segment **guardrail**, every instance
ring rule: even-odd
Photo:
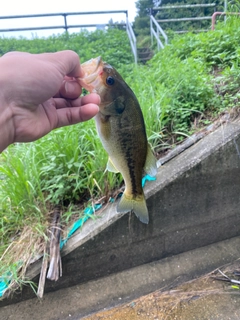
[[[163,49],[164,47],[164,45],[160,39],[160,37],[158,36],[162,35],[165,40],[165,44],[169,43],[168,42],[168,38],[166,34],[157,22],[155,18],[151,15],[150,16],[150,23],[151,41],[152,46],[153,44],[153,38],[154,36],[157,42],[158,50]],[[154,28],[155,26],[156,30],[155,32]]]
[[[203,17],[199,17],[185,18],[181,18],[165,19],[161,19],[155,20],[158,22],[172,22],[187,21],[196,21],[205,20],[209,20],[213,17],[209,16],[205,16]]]
[[[30,18],[36,18],[51,17],[62,16],[64,19],[64,24],[62,25],[48,26],[37,27],[19,28],[12,28],[0,29],[0,32],[24,31],[38,30],[55,29],[65,29],[65,31],[69,31],[67,30],[71,28],[88,27],[94,27],[98,25],[99,24],[84,24],[68,25],[67,18],[69,16],[96,14],[104,14],[115,13],[113,14],[121,13],[125,13],[127,18],[128,12],[127,10],[117,10],[115,11],[106,11],[84,12],[76,12],[58,13],[40,14],[20,15],[4,16],[0,16],[0,20]]]
[[[205,8],[210,7],[215,8],[216,6],[215,2],[210,4],[201,4],[183,5],[173,5],[157,7],[153,8],[152,11],[160,11],[168,9],[172,9],[176,10],[177,9],[196,8]],[[195,21],[210,20],[212,19],[212,16],[203,16],[201,17],[186,17],[180,18],[162,19],[156,19],[156,21],[157,23],[176,22],[191,21]],[[176,33],[181,33],[186,31],[176,31]],[[198,32],[203,31],[207,31],[205,30],[197,30]]]
[[[212,23],[211,30],[214,30],[215,28],[216,21],[216,17],[219,15],[220,16],[224,16],[226,17],[228,15],[240,15],[240,13],[238,12],[215,12],[212,16]]]
[[[137,63],[137,52],[136,39],[131,25],[128,19],[128,10],[114,10],[112,11],[101,11],[79,12],[56,13],[42,14],[19,15],[5,16],[0,16],[0,20],[30,18],[36,18],[51,17],[62,16],[64,20],[64,25],[44,26],[38,27],[16,28],[10,28],[0,29],[0,32],[4,32],[27,31],[44,30],[59,29],[63,29],[67,32],[70,28],[83,28],[96,27],[100,24],[79,24],[69,25],[67,19],[68,16],[74,16],[78,15],[109,14],[125,13],[126,17],[126,24],[120,22],[118,25],[126,26],[126,30],[130,43],[135,63]],[[108,23],[103,26],[110,26]]]
[[[210,4],[200,4],[184,5],[173,5],[157,7],[153,8],[155,10],[173,9],[186,8],[201,8],[210,7],[214,7],[217,5],[214,3]]]
[[[137,65],[138,56],[137,58],[137,47],[136,38],[134,32],[130,23],[128,19],[128,17],[126,17],[126,29],[130,43],[133,55],[134,55],[134,60]]]

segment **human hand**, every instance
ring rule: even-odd
[[[59,127],[69,125],[88,120],[97,114],[100,97],[96,94],[90,94],[80,98],[82,89],[75,78],[82,76],[78,55],[72,51],[62,51],[55,53],[33,54],[18,52],[13,52],[6,54],[0,58],[0,123],[0,127],[1,139],[5,140],[0,142],[0,151],[13,142],[28,142],[38,139],[52,130]]]

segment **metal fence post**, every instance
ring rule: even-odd
[[[64,19],[64,23],[65,27],[64,28],[66,32],[68,31],[67,20],[67,14],[64,13],[63,15]]]
[[[151,16],[150,17],[150,27],[151,41],[151,46],[153,46],[153,31],[152,33],[153,26]]]

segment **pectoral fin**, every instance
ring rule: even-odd
[[[111,172],[118,173],[119,171],[115,166],[110,158],[111,157],[109,157],[107,165],[107,170]]]
[[[148,147],[146,160],[144,168],[144,170],[148,175],[152,177],[156,176],[157,172],[157,168],[156,159],[152,152],[150,145],[148,143]]]
[[[115,100],[108,104],[104,106],[105,107],[101,109],[101,113],[106,116],[116,116],[122,114],[122,113],[125,109],[124,97],[122,96],[118,96]]]
[[[144,195],[139,195],[135,198],[132,196],[127,196],[124,192],[117,207],[117,212],[122,213],[126,213],[132,211],[133,211],[142,223],[148,224],[149,221],[148,210],[146,205],[146,201]]]

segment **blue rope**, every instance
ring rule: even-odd
[[[10,276],[11,278],[11,274],[9,271],[8,276],[4,277],[2,277],[4,276],[0,277],[0,297],[2,297],[5,291],[8,287],[11,281]]]
[[[156,177],[152,177],[152,176],[147,175],[143,177],[142,180],[142,187],[144,187],[147,181],[155,181],[156,179]]]
[[[60,250],[65,245],[68,240],[78,229],[82,227],[82,226],[91,216],[95,211],[99,210],[102,206],[102,204],[97,204],[93,207],[88,207],[84,210],[85,216],[74,223],[68,234],[66,239],[60,241]],[[156,179],[156,177],[152,177],[148,175],[147,175],[142,178],[142,187],[144,187],[147,181],[155,181]],[[114,202],[114,198],[110,198],[109,202],[112,203]],[[121,193],[118,197],[119,197],[123,194]]]
[[[75,222],[68,233],[67,237],[65,239],[61,239],[60,244],[60,251],[69,239],[78,229],[82,227],[85,222],[98,210],[102,207],[102,204],[95,204],[94,207],[87,207],[84,211],[85,216],[81,218]],[[5,276],[0,277],[0,297],[2,297],[5,291],[8,287],[11,281],[11,274],[10,272],[4,277]],[[142,187],[144,187],[147,181],[153,181],[157,179],[148,175],[146,175],[142,180]],[[109,202],[112,203],[115,201],[114,198],[110,198]],[[118,195],[119,198],[122,194],[122,193]]]
[[[78,229],[82,227],[85,222],[92,216],[95,211],[99,210],[102,206],[102,204],[97,204],[93,207],[87,207],[84,211],[85,216],[81,218],[74,223],[67,236],[65,239],[60,241],[60,250],[61,250],[68,240]]]

